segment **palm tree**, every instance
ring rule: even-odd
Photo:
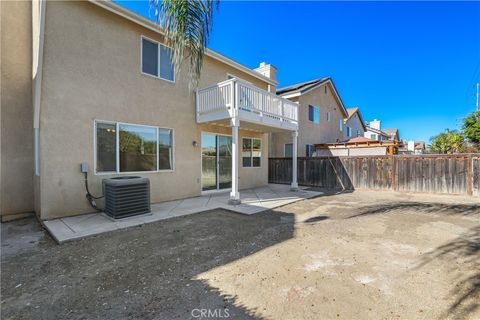
[[[156,21],[163,29],[166,44],[172,48],[172,52],[171,59],[175,69],[175,73],[179,73],[183,62],[188,59],[188,67],[189,83],[191,88],[195,88],[198,84],[202,68],[205,49],[212,25],[213,13],[214,7],[218,8],[219,0],[149,0],[151,9],[155,9],[155,17]]]

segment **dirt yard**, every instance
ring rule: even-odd
[[[59,245],[55,244],[33,219],[26,219],[2,225],[1,319],[318,319],[480,319],[480,205],[478,200],[452,196],[404,195],[385,192],[357,192],[324,196],[296,203],[265,213],[249,216],[223,211],[212,211],[174,219]]]

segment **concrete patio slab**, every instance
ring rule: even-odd
[[[304,187],[300,187],[299,191],[290,191],[290,185],[279,185],[272,184],[262,187],[243,190],[240,193],[242,201],[241,205],[232,205],[228,204],[229,192],[221,192],[185,199],[152,204],[150,214],[137,216],[115,220],[109,217],[104,213],[94,213],[62,218],[48,221],[43,221],[44,226],[58,243],[82,238],[106,232],[128,228],[171,218],[217,209],[225,209],[238,213],[250,215],[275,208],[301,200],[311,198],[322,194],[322,192],[310,191]]]

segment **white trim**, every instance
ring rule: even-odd
[[[296,93],[281,95],[278,96],[285,98],[286,99],[288,99],[293,98],[301,96],[301,93],[300,92],[296,92]]]
[[[315,153],[316,152],[315,145],[310,143],[306,143],[305,154],[306,157],[313,157],[313,153]],[[313,152],[312,150],[311,155],[308,155],[310,147],[313,147]]]
[[[201,131],[200,134],[200,188],[201,194],[215,193],[218,192],[231,191],[231,186],[230,188],[226,188],[220,189],[219,186],[219,168],[218,143],[218,136],[221,136],[232,137],[232,135],[221,133],[206,131]],[[203,154],[202,137],[204,133],[206,134],[215,135],[216,143],[216,169],[215,167],[216,173],[216,189],[208,190],[203,190]],[[233,154],[231,156],[233,159]]]
[[[160,42],[150,38],[143,35],[141,35],[140,40],[140,70],[142,75],[146,75],[154,78],[166,81],[171,83],[175,83],[176,81],[175,67],[172,63],[173,73],[173,80],[162,78],[160,73],[161,67],[161,63],[160,46],[162,46],[171,50],[172,50],[172,48],[168,46],[167,46]],[[143,72],[143,39],[144,39],[153,43],[157,44],[157,72],[158,76]]]
[[[175,130],[172,128],[159,126],[145,125],[133,123],[124,122],[120,122],[108,120],[94,119],[93,124],[94,135],[93,136],[94,141],[93,142],[94,150],[93,154],[93,158],[94,175],[131,174],[157,173],[170,172],[175,172],[175,143],[174,134]],[[143,127],[156,129],[156,139],[157,143],[156,148],[156,152],[157,156],[156,161],[156,166],[157,170],[147,171],[130,171],[124,172],[120,171],[120,130],[119,132],[120,125],[127,125]],[[96,135],[97,128],[97,123],[115,124],[116,136],[116,151],[115,149],[116,157],[116,171],[107,171],[97,172],[97,133]],[[159,129],[166,129],[171,131],[172,154],[172,158],[171,169],[166,169],[158,170],[159,166],[159,151],[158,144],[159,134]]]
[[[246,139],[250,139],[252,140],[251,151],[250,149],[251,155],[250,157],[251,161],[251,166],[247,166],[247,167],[243,165],[243,155],[241,154],[239,155],[242,163],[242,168],[252,169],[258,168],[262,168],[262,164],[263,154],[262,150],[263,144],[262,138],[253,137],[249,136],[243,136],[241,139],[241,151],[243,154],[243,140]],[[258,140],[260,140],[260,151],[262,155],[260,157],[260,166],[253,166],[253,139]]]
[[[41,160],[40,123],[41,101],[41,97],[43,73],[44,50],[45,28],[46,0],[40,0],[32,2],[32,44],[32,72],[31,76],[34,81],[32,88],[33,123],[34,133],[34,166],[33,170],[36,177],[41,175]],[[38,45],[36,41],[38,35]],[[38,50],[36,55],[34,50]],[[38,34],[34,32],[38,30]],[[36,17],[39,20],[35,20]]]
[[[40,128],[34,128],[34,151],[35,149],[34,156],[34,172],[36,176],[40,176]]]
[[[34,128],[40,128],[40,120],[41,98],[41,94],[43,74],[44,46],[46,4],[46,0],[38,0],[39,4],[38,11],[39,26],[38,35],[39,39],[37,57],[37,64],[35,61],[31,61],[34,67],[36,64],[36,70],[32,70],[32,77],[34,78],[35,82],[33,86],[33,97],[34,119],[33,124]],[[34,14],[35,12],[32,7],[32,21],[34,20]],[[37,49],[32,44],[33,50]],[[32,2],[32,6],[35,4]],[[36,36],[35,34],[32,36]],[[32,42],[34,41],[32,38]]]
[[[307,117],[308,115],[308,121],[312,123],[317,126],[320,125],[321,119],[321,110],[320,106],[308,104]],[[316,109],[318,112],[318,122],[315,122],[315,112],[313,115],[314,120],[310,120],[309,117],[309,111],[310,107],[313,107],[314,111],[314,113]]]
[[[133,22],[159,34],[163,36],[165,34],[158,25],[151,21],[111,1],[88,0],[89,2],[98,6],[115,14]],[[232,67],[270,84],[275,86],[279,83],[249,68],[210,49],[206,48],[205,55],[224,63]]]

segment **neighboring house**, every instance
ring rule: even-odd
[[[373,140],[363,137],[357,137],[343,143],[319,144],[316,145],[316,153],[318,157],[327,156],[359,156],[382,155],[392,155],[398,153],[399,146],[399,142],[395,141],[379,141]]]
[[[347,108],[348,117],[344,120],[343,141],[347,141],[353,138],[359,137],[363,137],[366,130],[366,126],[362,116],[359,108],[355,107],[355,108]]]
[[[400,139],[399,130],[395,128],[391,129],[384,129],[383,132],[387,134],[389,137],[388,141],[389,140],[396,141],[401,141]]]
[[[383,141],[391,140],[392,141],[400,141],[399,132],[398,134],[398,129],[384,129],[386,130],[381,129],[381,121],[376,119],[368,123],[370,124],[366,126],[366,130],[364,134],[364,138],[365,137],[372,140]]]
[[[92,194],[102,194],[102,179],[133,174],[150,178],[152,203],[200,195],[205,192],[230,190],[231,202],[239,202],[239,189],[268,184],[268,132],[284,132],[295,145],[298,114],[298,105],[275,95],[275,67],[264,63],[254,71],[211,50],[206,50],[198,92],[190,91],[187,73],[175,74],[169,58],[170,49],[163,44],[162,32],[154,23],[112,2],[53,1],[1,2],[2,69],[1,74],[2,98],[1,215],[20,214],[35,211],[41,220],[93,212],[85,198],[85,182],[80,171],[80,163],[89,163],[89,184]],[[297,186],[294,176],[292,186]]]
[[[425,146],[425,142],[423,141],[415,141],[414,146],[414,153],[417,154],[421,154],[425,153],[426,148]]]
[[[348,117],[347,112],[331,78],[328,77],[300,83],[277,89],[277,94],[298,104],[299,107],[298,156],[313,156],[315,152],[315,144],[321,143],[338,142],[343,140],[344,119]],[[270,157],[291,157],[293,153],[291,138],[288,134],[282,133],[272,133],[270,140],[271,150]]]
[[[406,154],[421,154],[425,153],[425,142],[423,141],[416,141],[411,140],[407,141],[403,141],[403,143],[400,149],[399,148],[399,153]]]

